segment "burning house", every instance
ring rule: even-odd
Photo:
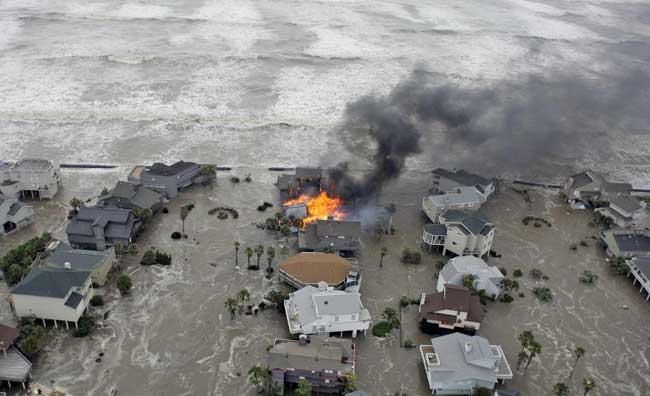
[[[294,174],[283,174],[278,177],[277,184],[279,190],[283,201],[296,198],[303,194],[312,195],[320,191],[329,190],[327,179],[326,171],[321,168],[297,167]]]
[[[353,256],[360,247],[361,223],[359,220],[338,220],[332,217],[325,219],[320,219],[306,223],[304,232],[299,233],[298,242],[300,251],[329,251],[338,253],[347,256]]]

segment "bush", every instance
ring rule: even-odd
[[[570,248],[571,251],[576,251],[577,249],[577,245],[574,243],[572,243],[569,248]]]
[[[241,178],[234,176],[230,178],[230,181],[235,184],[240,183],[240,179]]]
[[[415,346],[413,342],[413,341],[412,341],[408,339],[404,341],[403,346],[406,348],[411,348]]]
[[[177,240],[182,238],[182,234],[179,232],[174,232],[171,234],[171,238]]]
[[[513,276],[515,277],[519,277],[523,276],[523,273],[521,269],[517,268],[513,271]]]
[[[519,295],[520,298],[524,298],[525,296],[526,295],[522,292],[520,292]]]
[[[38,253],[43,252],[48,244],[51,240],[51,234],[44,233],[39,237],[34,238],[9,251],[0,261],[0,268],[5,272],[5,280],[8,285],[12,286],[20,281],[24,275],[28,273],[31,265]]]
[[[586,270],[579,276],[579,281],[584,284],[594,284],[595,282],[598,278],[598,276],[590,271]]]
[[[504,294],[503,294],[500,300],[501,302],[506,303],[511,303],[513,301],[513,297],[507,293],[506,293]]]
[[[162,209],[162,213],[164,214],[168,214],[169,213],[169,209],[167,207],[163,207]]]
[[[537,280],[541,279],[543,275],[542,271],[536,268],[533,268],[530,272],[530,274],[533,279]]]
[[[36,325],[32,319],[28,318],[21,318],[19,324],[19,336],[18,347],[22,353],[28,356],[33,356],[39,352],[43,345],[43,339],[46,333],[44,328]]]
[[[382,321],[373,326],[372,330],[372,334],[377,337],[385,337],[391,333],[392,329],[392,324],[387,321]]]
[[[408,297],[404,296],[402,296],[400,300],[400,306],[402,307],[406,307],[410,305],[410,299]]]
[[[90,303],[90,305],[93,306],[103,306],[104,304],[104,300],[102,295],[95,295],[91,298]]]
[[[91,334],[96,327],[94,318],[90,316],[84,315],[79,320],[77,324],[77,328],[73,334],[74,337],[85,337]]]
[[[129,293],[129,292],[132,287],[132,281],[128,274],[126,273],[121,273],[117,280],[117,286],[120,292],[120,293],[124,295]]]
[[[140,263],[142,265],[154,265],[156,262],[156,256],[155,251],[151,248],[144,253]]]
[[[166,265],[171,265],[172,257],[171,255],[160,251],[156,251],[155,257],[156,261],[157,264],[168,266]]]
[[[420,264],[421,262],[421,253],[418,251],[410,250],[409,248],[405,248],[402,252],[401,261],[406,264]]]
[[[540,288],[542,287],[540,287],[532,289],[534,294],[540,301],[544,302],[548,302],[552,301],[553,297],[550,289],[546,287]]]

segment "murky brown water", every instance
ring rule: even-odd
[[[119,387],[119,395],[252,395],[256,392],[246,381],[246,373],[252,365],[265,363],[266,349],[276,337],[287,337],[285,318],[272,310],[231,320],[222,303],[228,297],[247,287],[255,301],[277,282],[264,279],[263,274],[235,268],[233,242],[238,240],[244,245],[273,244],[279,252],[275,265],[295,251],[294,245],[282,250],[283,240],[251,225],[266,216],[255,209],[263,200],[277,203],[273,172],[237,168],[231,174],[253,173],[253,183],[233,185],[222,176],[217,187],[191,189],[169,205],[170,214],[157,216],[139,242],[140,252],[152,245],[172,253],[175,261],[170,268],[129,267],[135,286],[130,296],[122,298],[114,291],[100,290],[115,299],[105,308],[111,311],[106,327],[87,339],[74,339],[58,329],[46,350],[35,363],[34,380],[63,387],[72,395],[107,395],[112,387]],[[590,395],[650,395],[649,305],[628,280],[610,275],[594,241],[572,253],[568,245],[596,234],[588,225],[590,213],[570,213],[551,193],[533,193],[530,207],[516,194],[506,189],[483,208],[498,226],[494,248],[504,256],[491,262],[509,269],[520,268],[525,272],[536,266],[551,278],[542,282],[552,289],[555,302],[541,305],[530,292],[536,283],[526,275],[520,279],[525,298],[515,297],[513,304],[489,304],[481,333],[493,342],[501,344],[514,367],[518,350],[516,335],[525,328],[533,330],[544,350],[525,373],[517,373],[508,387],[534,396],[548,394],[553,383],[566,380],[573,361],[572,350],[578,344],[587,350],[570,382],[573,394],[581,394],[579,382],[586,373],[592,375],[600,386]],[[364,271],[363,300],[377,320],[384,307],[396,307],[401,295],[414,296],[434,290],[435,257],[429,255],[420,266],[406,266],[398,262],[399,250],[418,245],[421,227],[420,200],[429,186],[428,173],[408,173],[385,192],[381,204],[394,203],[399,207],[394,223],[398,233],[379,242],[367,237],[360,262]],[[358,338],[358,383],[373,395],[391,395],[401,390],[410,396],[428,394],[417,349],[400,349],[397,331],[392,338],[382,339],[369,336]],[[113,171],[91,172],[65,172],[66,190],[56,201],[39,205],[37,226],[1,242],[0,253],[44,228],[53,229],[56,236],[63,236],[64,212],[59,202],[68,202],[72,196],[88,198],[126,173],[126,168]],[[189,240],[173,242],[168,234],[180,229],[179,206],[191,201],[197,205],[185,222]],[[417,330],[412,309],[403,316],[405,337],[417,343],[429,342],[427,336]],[[225,205],[238,208],[240,219],[219,220],[206,214],[210,208]],[[524,227],[520,220],[529,214],[550,219],[553,228]],[[596,286],[583,286],[577,276],[587,268],[600,276]],[[385,245],[391,250],[382,269],[378,268],[379,247]],[[2,304],[2,319],[10,318],[7,304]],[[104,355],[100,364],[94,361],[102,351]],[[133,264],[137,258],[130,258],[124,264]]]

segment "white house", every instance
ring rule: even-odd
[[[285,300],[284,305],[290,334],[325,335],[347,332],[351,332],[354,338],[360,330],[366,332],[371,324],[371,318],[368,310],[364,308],[359,293],[339,291],[329,287],[324,283],[319,283],[319,287],[307,286],[289,295],[289,299]]]
[[[30,271],[28,275],[11,290],[12,308],[18,317],[34,317],[42,320],[45,326],[45,320],[53,320],[56,328],[58,321],[63,321],[68,328],[70,322],[74,323],[76,328],[78,321],[87,309],[93,294],[91,272],[35,268]]]
[[[473,395],[476,388],[483,388],[494,389],[496,384],[512,378],[513,374],[502,348],[498,345],[490,345],[487,339],[479,336],[471,336],[460,333],[453,333],[441,337],[433,338],[430,345],[420,345],[420,353],[431,394],[438,395]]]
[[[24,205],[15,199],[0,195],[0,235],[6,235],[28,226],[33,223],[33,208],[30,206]]]
[[[612,220],[613,223],[622,228],[642,228],[650,223],[649,218],[650,216],[643,203],[637,198],[627,195],[621,195],[610,198],[609,206],[596,209],[595,211]]]
[[[486,200],[486,197],[478,191],[476,187],[472,186],[470,187],[459,187],[441,194],[431,195],[423,199],[422,207],[424,212],[433,223],[438,223],[440,214],[451,209],[463,209],[478,210]]]
[[[494,237],[494,225],[484,216],[479,211],[465,210],[459,210],[451,209],[439,215],[439,220],[440,224],[428,224],[424,226],[423,233],[423,243],[430,248],[442,248],[442,254],[444,255],[449,251],[459,256],[466,255],[473,255],[482,257],[488,253],[491,249]]]
[[[463,285],[463,278],[468,275],[473,275],[475,279],[474,286],[476,290],[485,290],[486,295],[497,297],[501,296],[502,290],[501,282],[505,277],[496,266],[489,266],[482,259],[472,256],[459,256],[449,260],[438,276],[437,287],[437,292],[444,292],[446,284],[459,285]]]
[[[17,199],[23,197],[35,199],[51,199],[57,194],[60,183],[60,171],[58,166],[54,165],[51,161],[39,159],[22,159],[15,163],[5,162],[0,161],[0,193]]]

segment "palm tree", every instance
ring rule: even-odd
[[[386,255],[388,251],[387,246],[386,248],[385,246],[381,248],[380,258],[380,262],[379,264],[380,268],[383,267],[383,260]]]
[[[266,372],[268,369],[263,368],[259,366],[255,366],[250,368],[248,372],[248,376],[249,382],[257,388],[258,393],[262,392],[265,386]]]
[[[238,301],[233,298],[228,298],[225,302],[224,304],[230,313],[231,315],[231,320],[234,319],[236,311],[238,306]]]
[[[552,393],[553,391],[553,396],[568,396],[569,394],[569,387],[564,383],[556,383],[553,387]]]
[[[250,261],[253,254],[253,252],[252,248],[247,246],[245,249],[245,255],[247,256],[248,264],[248,269],[250,269],[251,268]]]
[[[575,357],[574,365],[573,366],[570,373],[569,378],[569,380],[572,376],[579,360],[585,353],[586,352],[584,348],[580,346],[577,346],[574,351]]]
[[[529,356],[525,367],[524,370],[527,370],[528,366],[529,366],[532,360],[537,354],[541,353],[542,347],[538,342],[533,340],[528,346]]]
[[[523,350],[518,353],[517,367],[517,371],[519,371],[520,367],[528,358],[528,353],[525,351]]]
[[[244,307],[245,303],[249,301],[250,299],[250,294],[248,290],[247,289],[243,289],[239,291],[237,295],[238,307],[240,314],[243,312]]]
[[[524,352],[527,348],[530,342],[534,341],[534,336],[532,332],[532,331],[527,330],[525,331],[524,331],[518,335],[518,339],[522,347],[522,352]]]
[[[180,212],[180,217],[182,221],[182,234],[184,238],[186,236],[184,226],[185,221],[188,216],[189,212],[189,210],[186,206],[182,206]]]
[[[260,265],[260,260],[262,256],[264,253],[264,246],[260,244],[255,249],[255,253],[257,257],[257,269],[259,269]]]
[[[235,243],[234,241],[235,252],[236,266],[238,266],[238,254],[240,247],[240,242],[236,241]]]
[[[275,257],[275,251],[273,247],[274,246],[268,246],[266,250],[268,263],[267,272],[271,273],[271,268],[272,262]]]
[[[590,376],[583,378],[583,387],[584,391],[583,396],[585,396],[592,390],[596,387],[596,383],[594,379]]]

